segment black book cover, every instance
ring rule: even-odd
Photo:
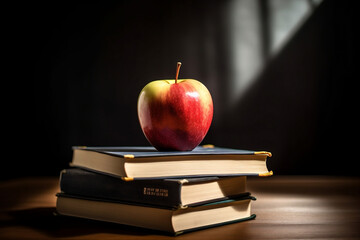
[[[198,182],[215,181],[219,179],[218,177],[211,177],[179,179],[160,179],[125,181],[118,177],[108,175],[85,170],[78,168],[70,168],[62,171],[60,177],[60,188],[61,192],[71,195],[111,200],[116,201],[155,205],[165,207],[169,207],[174,208],[183,207],[181,200],[181,189],[184,182]],[[222,198],[214,199],[208,202],[224,199],[232,196],[227,196]],[[204,202],[199,202],[191,205],[204,204]],[[248,195],[250,193],[244,193],[244,195]]]

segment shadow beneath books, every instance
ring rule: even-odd
[[[28,227],[52,237],[60,237],[58,238],[70,237],[93,234],[119,234],[141,236],[157,234],[158,232],[150,230],[118,224],[96,221],[95,220],[83,219],[72,217],[60,216],[55,214],[55,208],[33,208],[29,209],[12,211],[7,212],[7,217],[0,220],[0,225],[4,227],[9,226],[23,226]]]

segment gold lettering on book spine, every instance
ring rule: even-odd
[[[169,196],[169,192],[168,189],[157,188],[149,187],[144,187],[143,190],[143,195],[152,196],[163,197],[167,197]]]

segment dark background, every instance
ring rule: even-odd
[[[5,60],[3,76],[3,139],[6,144],[2,152],[2,179],[33,175],[58,175],[60,170],[68,166],[72,156],[71,145],[95,146],[148,145],[138,122],[136,108],[138,94],[148,82],[158,79],[174,78],[177,61],[183,61],[180,78],[195,78],[204,83],[211,92],[214,102],[214,119],[208,134],[203,142],[225,147],[270,151],[274,154],[267,164],[275,174],[316,174],[359,175],[356,167],[358,146],[357,95],[355,86],[358,76],[355,70],[355,48],[359,44],[353,39],[359,26],[355,24],[354,5],[348,1],[323,1],[274,58],[268,59],[263,70],[254,83],[236,103],[229,104],[231,54],[233,50],[228,44],[229,28],[227,20],[227,1],[120,1],[107,3],[81,4],[58,2],[41,4],[37,3],[4,6],[3,22],[3,56]],[[268,44],[267,33],[268,1],[258,1],[262,11],[264,54],[267,54]]]

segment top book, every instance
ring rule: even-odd
[[[79,167],[119,177],[127,181],[137,179],[175,178],[182,177],[226,176],[247,176],[251,175],[262,176],[268,176],[273,174],[268,171],[266,164],[267,157],[271,156],[271,152],[232,149],[209,146],[200,146],[191,151],[175,151],[161,152],[152,147],[73,147],[73,157],[71,166]]]

